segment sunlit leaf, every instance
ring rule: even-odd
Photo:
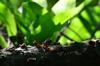
[[[35,2],[44,8],[47,8],[47,0],[33,0],[31,1]]]
[[[91,2],[91,0],[87,1],[88,0],[85,1],[77,7],[75,8],[71,8],[66,11],[62,11],[61,13],[56,14],[56,15],[53,19],[53,20],[56,25],[60,23],[63,24],[70,19],[73,18],[73,17],[81,12],[83,8]]]
[[[100,38],[100,30],[95,33],[96,38]]]
[[[68,36],[74,40],[76,41],[80,41],[84,40],[91,37],[90,36],[90,35],[87,30],[83,24],[80,20],[80,19],[76,17],[76,18],[73,19],[71,24],[69,28],[65,30],[67,31],[65,32],[67,36]]]
[[[1,13],[0,17],[2,17],[1,21],[2,19],[2,21],[6,26],[7,31],[9,36],[13,36],[16,35],[17,31],[16,25],[15,21],[14,16],[10,11],[11,10],[7,9],[5,5],[1,3],[0,4],[0,15]]]
[[[2,48],[7,48],[8,46],[8,45],[3,36],[0,34],[0,46],[2,46]]]
[[[66,28],[66,32],[65,32],[67,36],[71,38],[76,41],[80,41],[91,38],[96,38],[94,37],[99,38],[99,31],[100,29],[99,25],[100,27],[100,23],[99,19],[96,18],[99,18],[98,14],[94,12],[96,12],[96,10],[90,7],[89,7],[85,9],[78,15],[76,16],[78,17],[75,17],[72,19],[70,27],[67,29]]]

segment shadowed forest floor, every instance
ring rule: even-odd
[[[50,43],[46,42],[43,44],[36,43],[34,44],[36,45],[32,46],[27,45],[27,46],[24,44],[19,45],[18,47],[14,47],[5,49],[1,49],[0,52],[0,66],[25,66],[23,65],[28,66],[100,66],[100,39],[95,39],[97,40],[88,40],[84,42],[79,42],[81,43],[75,42],[70,45],[71,46],[65,45],[66,46],[56,45],[50,45],[48,44]],[[57,42],[56,44],[58,44]]]

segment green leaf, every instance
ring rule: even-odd
[[[14,14],[16,17],[16,21],[18,26],[19,32],[21,31],[23,35],[25,35],[30,34],[30,30],[29,29],[24,22],[24,20],[22,16],[23,15],[18,12],[16,10]]]
[[[3,36],[0,34],[0,44],[2,47],[3,48],[7,48],[8,46],[8,45]]]
[[[96,38],[100,38],[100,30],[95,33]]]
[[[59,31],[57,30],[61,29],[61,25],[59,24],[60,25],[55,25],[53,21],[52,20],[52,16],[53,14],[49,12],[45,14],[40,17],[38,22],[39,22],[40,29],[40,33],[36,34],[34,34],[34,38],[38,40],[43,41],[46,39],[51,37],[52,36],[54,32]]]
[[[27,2],[23,3],[23,14],[22,12],[23,16],[22,17],[24,21],[23,24],[28,28],[30,33],[33,34],[35,30],[38,26],[39,24],[38,20],[41,15],[42,15],[42,11],[43,7],[42,7],[38,4],[34,2]],[[29,35],[28,33],[27,35]]]
[[[33,23],[33,27],[37,26],[34,24],[38,24],[38,22],[36,22],[39,18],[39,17],[42,13],[42,7],[36,3],[34,2],[27,2],[23,4],[23,12],[24,24],[27,24],[25,25],[29,27],[31,23],[32,25]]]
[[[10,11],[4,4],[0,3],[0,15],[1,13],[0,17],[2,17],[2,19],[1,19],[4,25],[5,23],[6,27],[9,37],[10,36],[15,36],[17,32],[17,30],[14,16]]]
[[[84,7],[88,5],[91,1],[92,0],[84,0],[86,1],[82,2],[83,3],[78,6],[79,7],[73,8],[73,7],[67,10],[63,11],[59,13],[56,13],[56,16],[54,16],[53,20],[56,25],[60,23],[61,24],[67,23],[65,22],[77,15],[82,11]]]
[[[8,6],[10,5],[11,7],[15,8],[19,8],[21,5],[23,1],[24,0],[9,0],[9,2],[10,2]]]
[[[94,8],[96,7],[92,8],[94,7],[88,7],[86,8],[78,15],[71,20],[71,24],[69,28],[67,29],[66,30],[65,34],[72,39],[76,41],[80,41],[92,38],[99,38],[100,34],[99,36],[100,29],[99,25],[100,27],[100,21],[98,19],[99,17],[97,13],[94,12],[98,11]]]
[[[46,8],[47,8],[47,0],[31,0],[34,2],[41,6],[41,7]]]

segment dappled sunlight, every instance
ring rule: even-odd
[[[47,4],[46,0],[32,0],[32,1],[37,3],[42,6],[42,7],[47,8]]]
[[[27,39],[28,44],[32,43],[33,41],[33,40],[37,40],[37,37],[39,41],[43,41],[48,38],[53,38],[54,42],[56,39],[62,43],[66,43],[68,41],[82,41],[86,39],[93,38],[97,37],[97,36],[99,33],[100,26],[99,24],[100,22],[99,17],[99,13],[100,9],[98,5],[99,5],[98,1],[86,0],[82,1],[74,0],[27,0],[23,1],[23,0],[18,1],[14,1],[10,0],[9,2],[2,0],[0,2],[0,21],[1,26],[5,28],[4,30],[8,33],[5,34],[9,35],[6,37],[18,36],[19,34],[23,34],[23,38],[27,38],[23,40],[26,41]],[[57,33],[59,33],[60,35],[60,31],[61,33],[61,37],[63,36],[67,38],[60,38],[58,40],[59,35]],[[17,40],[18,39],[14,40],[17,44]],[[1,35],[4,39],[5,40],[5,36],[4,38],[3,35]],[[70,22],[70,23],[67,22],[71,21]],[[3,42],[7,43],[6,42],[6,41]],[[30,40],[31,38],[32,40]],[[65,35],[62,35],[63,34]]]
[[[62,13],[64,11],[66,11],[70,9],[75,8],[75,0],[69,0],[71,1],[67,0],[59,0],[53,7],[52,9],[55,14]]]

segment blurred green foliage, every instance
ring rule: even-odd
[[[8,41],[7,43],[6,39],[8,39],[4,37],[3,32],[2,30],[3,30],[6,32],[8,38],[15,44],[19,44],[24,42],[27,44],[33,44],[34,39],[35,40],[39,41],[43,41],[47,39],[50,39],[54,41],[60,42],[63,44],[64,44],[69,41],[82,41],[87,39],[96,38],[100,38],[100,19],[100,2],[99,0],[93,1],[95,0],[82,0],[84,1],[76,0],[40,0],[0,0],[0,28],[2,28],[4,29],[0,30],[0,44],[4,49],[5,47],[6,49]]]

